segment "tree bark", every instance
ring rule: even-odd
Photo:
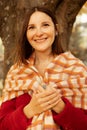
[[[32,7],[35,6],[39,5],[41,6],[45,6],[50,9],[56,13],[57,21],[58,19],[58,24],[60,40],[62,44],[64,50],[68,50],[68,48],[70,37],[72,31],[73,23],[75,22],[76,16],[86,1],[87,0],[8,0],[10,1],[4,0],[0,0],[0,35],[1,39],[2,37],[4,48],[5,46],[4,61],[4,79],[8,71],[10,66],[12,65],[12,61],[11,59],[12,53],[15,47],[17,38],[18,38],[18,33],[20,29],[22,23],[23,17],[24,14],[27,9]]]

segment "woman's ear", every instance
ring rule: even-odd
[[[58,32],[57,29],[55,34],[57,37],[58,33]]]
[[[58,24],[56,24],[56,32],[55,34],[57,37],[58,33]]]
[[[56,28],[57,32],[59,35],[63,33],[63,29],[62,25],[58,24],[56,24]]]

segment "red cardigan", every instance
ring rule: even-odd
[[[33,119],[27,119],[23,112],[23,107],[27,104],[28,104],[31,99],[31,98],[27,93],[22,95],[17,98],[13,99],[9,101],[7,101],[4,103],[2,105],[0,109],[0,130],[26,130],[27,126],[31,124],[31,120]],[[53,113],[53,117],[55,121],[58,125],[60,125],[62,130],[87,130],[87,110],[83,110],[78,108],[75,108],[67,99],[63,98],[63,99],[66,104],[66,105],[63,111],[59,114],[55,113],[54,111]]]

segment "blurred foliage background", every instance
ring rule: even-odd
[[[87,65],[87,1],[80,11],[76,18],[76,20],[73,26],[72,34],[70,38],[69,48],[72,52],[73,53],[78,57]]]

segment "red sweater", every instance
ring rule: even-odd
[[[11,100],[9,101],[5,101],[7,102],[3,103],[0,109],[0,130],[26,130],[27,126],[31,124],[32,119],[27,119],[23,112],[23,107],[27,104],[28,104],[31,99],[31,98],[27,93],[22,95],[17,98]],[[66,105],[63,111],[59,114],[58,114],[54,112],[53,113],[53,117],[56,123],[60,126],[62,130],[87,130],[87,112],[86,110],[78,109],[80,108],[75,108],[67,99],[63,98],[63,99],[66,104]]]

